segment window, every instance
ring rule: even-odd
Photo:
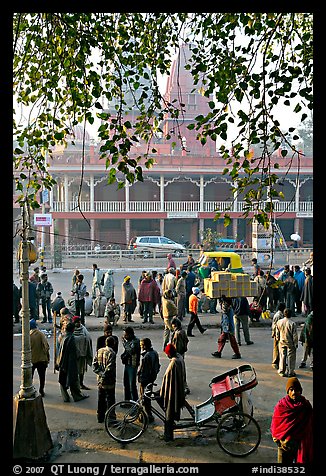
[[[197,108],[196,99],[196,95],[194,94],[188,94],[188,111],[195,111]]]
[[[149,238],[148,237],[144,237],[140,239],[139,242],[142,243],[148,243],[149,242]]]
[[[160,240],[162,244],[168,244],[170,240],[169,240],[165,237],[161,237]]]
[[[159,238],[157,237],[151,237],[147,240],[150,240],[147,242],[152,243],[159,244]]]
[[[188,105],[192,105],[192,106],[196,105],[196,95],[194,94],[188,94]]]

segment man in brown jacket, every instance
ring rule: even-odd
[[[44,334],[37,328],[37,324],[35,319],[30,319],[30,337],[31,349],[32,371],[32,379],[36,368],[39,376],[39,392],[42,397],[46,396],[45,395],[44,391],[46,370],[50,361],[50,357],[49,346],[48,342]]]

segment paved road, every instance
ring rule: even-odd
[[[210,394],[209,381],[215,376],[243,363],[250,363],[255,368],[259,384],[253,389],[254,407],[254,414],[262,429],[262,441],[257,451],[243,460],[236,459],[225,454],[217,445],[215,435],[203,435],[202,439],[196,431],[188,434],[178,433],[174,443],[168,445],[158,439],[163,431],[162,422],[156,421],[139,440],[124,448],[107,435],[102,425],[96,422],[97,391],[95,374],[89,369],[84,380],[91,388],[89,392],[90,398],[78,403],[63,403],[59,392],[58,375],[53,369],[53,358],[47,372],[46,394],[44,404],[48,425],[55,443],[55,450],[52,454],[52,461],[60,463],[99,463],[138,462],[141,450],[145,462],[179,463],[220,462],[276,463],[276,450],[269,433],[270,422],[273,408],[278,400],[284,395],[286,379],[279,377],[276,371],[271,367],[272,341],[270,334],[270,321],[264,321],[251,327],[250,331],[254,345],[241,347],[242,359],[235,361],[231,359],[232,351],[228,343],[224,349],[222,359],[215,359],[210,355],[216,348],[216,343],[219,333],[220,315],[201,314],[201,322],[209,328],[203,336],[195,329],[196,337],[191,340],[186,358],[188,381],[191,391],[188,400],[192,406],[207,399]],[[159,385],[169,361],[162,350],[162,321],[155,315],[155,325],[142,325],[140,317],[135,314],[135,332],[138,337],[151,337],[155,349],[159,352],[162,366],[157,381]],[[21,343],[20,326],[15,325],[14,329],[13,344],[13,389],[15,394],[19,389],[21,370]],[[53,273],[49,271],[49,279],[53,284],[56,291],[61,290],[64,295],[69,295],[70,283],[72,272]],[[309,369],[297,369],[297,374],[302,383],[305,395],[312,403],[313,395],[313,372]],[[87,317],[86,323],[91,333],[94,346],[97,338],[101,333],[103,318]],[[116,400],[123,399],[122,365],[118,357]],[[127,270],[135,284],[141,270]],[[121,283],[125,270],[115,271],[116,283]],[[86,284],[90,287],[92,273],[84,271]],[[122,325],[120,322],[115,332],[120,338],[122,332]],[[53,337],[50,337],[51,359],[53,356]],[[299,346],[297,362],[301,360],[302,350]],[[303,322],[303,318],[296,318],[298,325]],[[40,324],[40,328],[45,329],[48,325]],[[120,284],[116,286],[118,298]],[[58,450],[57,442],[64,446]],[[34,382],[38,389],[37,375]]]

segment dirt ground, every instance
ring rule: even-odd
[[[236,362],[231,359],[232,351],[230,347],[225,347],[222,359],[214,359],[210,353],[216,348],[217,329],[210,328],[203,336],[196,332],[196,337],[190,341],[191,355],[186,356],[187,378],[191,391],[187,399],[191,406],[206,401],[210,394],[209,382],[213,377],[241,364],[250,363],[255,368],[259,382],[252,392],[254,403],[254,416],[261,428],[262,439],[258,448],[253,454],[243,458],[236,458],[228,455],[218,446],[215,430],[176,432],[174,442],[167,443],[160,439],[163,433],[163,424],[157,417],[154,422],[139,439],[125,446],[113,440],[106,432],[103,424],[96,423],[97,395],[96,376],[90,369],[86,374],[84,383],[92,389],[86,392],[91,397],[78,403],[63,403],[60,394],[57,374],[49,367],[47,374],[44,403],[47,421],[53,439],[54,447],[49,456],[49,461],[53,463],[171,463],[184,463],[188,464],[207,463],[276,463],[277,451],[269,432],[273,407],[284,394],[286,379],[280,377],[270,364],[271,344],[269,328],[251,328],[251,336],[255,343],[251,346],[242,346],[242,360]],[[162,331],[155,329],[136,329],[136,335],[151,338],[154,346],[159,352],[162,367],[157,382],[160,386],[161,380],[169,360],[161,350]],[[309,369],[298,369],[297,374],[304,388],[304,394],[312,403],[312,386],[313,372]],[[14,390],[18,391],[20,378],[19,365],[19,338],[14,336]],[[123,400],[122,366],[119,358],[118,363],[117,374],[116,401]],[[91,333],[94,344],[100,332],[95,331]],[[37,389],[38,382],[36,377],[34,383]],[[52,348],[52,337],[49,341]],[[186,410],[183,415],[188,416]]]

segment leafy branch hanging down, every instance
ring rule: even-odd
[[[234,194],[241,194],[246,204],[244,212],[246,216],[252,211],[259,222],[265,224],[273,212],[273,198],[282,196],[276,189],[278,164],[272,153],[281,148],[282,157],[289,156],[289,171],[295,166],[299,174],[302,153],[296,148],[294,127],[282,131],[279,108],[292,110],[299,115],[302,124],[313,107],[312,83],[313,79],[312,61],[313,55],[312,15],[307,13],[26,13],[15,13],[14,18],[14,96],[17,103],[14,126],[14,166],[20,173],[15,180],[21,203],[28,197],[31,208],[38,207],[36,193],[42,185],[50,190],[55,182],[48,172],[47,165],[57,145],[65,146],[76,125],[85,121],[90,124],[99,119],[98,135],[101,157],[105,161],[109,183],[118,182],[119,187],[123,186],[119,173],[132,183],[136,180],[143,180],[141,161],[145,158],[144,167],[154,166],[156,149],[150,147],[155,136],[162,133],[161,124],[167,113],[177,128],[183,120],[182,90],[176,102],[168,103],[160,93],[158,75],[170,74],[171,58],[182,44],[188,44],[191,54],[186,65],[193,78],[194,88],[207,98],[210,110],[207,115],[199,115],[188,127],[203,145],[209,140],[217,143],[226,165],[224,173],[232,177]],[[141,155],[130,154],[139,141],[147,142],[147,152]],[[27,112],[23,121],[18,116],[18,107]],[[129,112],[136,109],[139,114],[127,116]],[[253,158],[252,148],[259,151]],[[181,141],[181,134],[175,136]]]

